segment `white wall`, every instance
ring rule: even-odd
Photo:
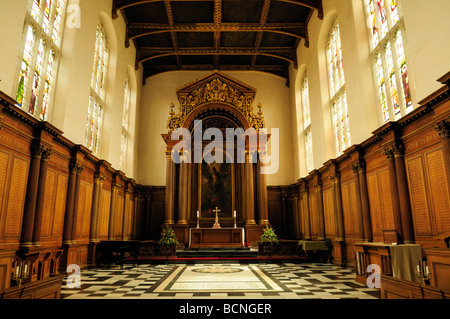
[[[314,13],[308,26],[310,47],[306,48],[301,41],[297,51],[299,68],[297,70],[291,67],[290,74],[292,86],[290,92],[291,99],[292,131],[295,154],[295,180],[304,177],[309,173],[306,171],[300,88],[306,68],[308,74],[310,94],[314,162],[315,169],[322,167],[324,162],[336,157],[329,105],[328,80],[325,52],[326,41],[332,19],[336,16],[340,25],[344,70],[345,74],[352,144],[358,144],[370,137],[372,132],[382,125],[381,116],[377,105],[370,56],[366,19],[362,0],[323,0],[324,20],[318,19],[317,12]],[[448,13],[450,12],[450,1],[444,0],[431,1],[417,0],[397,1],[403,13],[406,32],[405,46],[408,62],[408,68],[411,84],[414,106],[418,108],[420,100],[443,86],[435,81],[450,70],[450,21]]]
[[[140,182],[147,185],[165,185],[165,144],[160,134],[167,133],[167,121],[169,117],[169,105],[172,101],[178,108],[178,100],[176,94],[176,89],[209,73],[210,72],[178,71],[165,73],[148,78],[146,84],[143,89],[142,98],[139,165],[139,174]],[[268,185],[285,185],[295,182],[292,172],[294,163],[293,159],[292,136],[291,131],[289,90],[286,84],[286,80],[276,76],[259,72],[230,72],[225,73],[257,89],[254,105],[256,113],[258,103],[262,103],[264,115],[269,134],[275,128],[279,128],[280,142],[280,164],[279,171],[275,174],[267,176]]]
[[[13,92],[15,84],[14,82],[18,76],[17,64],[22,55],[19,52],[22,45],[22,38],[26,8],[29,0],[0,0],[0,39],[2,39],[2,43],[0,53],[0,90],[9,95],[15,99],[17,92]]]
[[[129,48],[125,48],[125,37],[126,27],[122,15],[113,21],[111,17],[111,0],[98,0],[94,1],[80,0],[69,0],[67,5],[78,4],[80,9],[81,26],[72,28],[65,26],[63,36],[57,79],[54,89],[53,103],[49,106],[48,121],[64,132],[65,137],[77,144],[84,144],[87,113],[89,99],[96,30],[100,17],[104,23],[110,49],[110,57],[106,90],[106,101],[101,144],[101,150],[97,156],[110,162],[115,169],[119,168],[121,128],[125,81],[128,71],[134,91],[130,119],[130,132],[129,137],[132,141],[129,146],[128,162],[125,172],[128,177],[137,179],[137,153],[138,131],[139,124],[137,120],[142,84],[142,67],[139,71],[134,70],[136,51],[132,43]],[[0,5],[0,38],[4,41],[0,53],[0,89],[15,99],[17,89],[19,60],[22,58],[24,19],[30,0],[1,0]]]
[[[164,144],[160,134],[167,132],[166,126],[170,102],[177,104],[176,89],[181,86],[204,75],[206,72],[173,72],[152,76],[142,87],[142,68],[134,71],[135,51],[133,44],[128,48],[124,47],[125,23],[121,15],[115,20],[111,20],[111,0],[70,0],[69,3],[79,3],[81,10],[81,28],[64,28],[62,51],[53,105],[50,106],[49,121],[64,132],[65,136],[76,143],[83,144],[89,96],[96,27],[100,16],[103,17],[113,52],[108,72],[106,109],[103,136],[99,157],[109,161],[117,170],[119,166],[121,123],[125,77],[128,71],[135,84],[135,102],[131,114],[130,137],[134,137],[135,145],[130,145],[126,174],[141,183],[151,185],[165,185]],[[297,51],[299,68],[290,70],[290,88],[285,87],[285,80],[268,74],[253,72],[227,72],[232,76],[258,89],[254,107],[260,102],[264,105],[265,119],[269,128],[280,128],[281,154],[280,171],[276,174],[268,177],[268,185],[287,185],[307,175],[305,162],[300,95],[300,88],[303,74],[307,69],[309,81],[315,169],[320,168],[324,162],[335,156],[329,109],[328,84],[324,51],[326,35],[333,17],[337,16],[341,29],[344,65],[353,144],[357,144],[368,138],[375,129],[381,125],[369,56],[369,46],[362,0],[323,0],[324,20],[319,20],[315,11],[308,26],[310,47],[306,48],[301,41]],[[414,105],[442,86],[436,80],[450,70],[450,18],[450,0],[399,0],[405,27],[405,45]],[[0,90],[15,98],[18,78],[18,67],[22,54],[25,11],[31,0],[0,0],[0,36],[2,43],[0,54]]]

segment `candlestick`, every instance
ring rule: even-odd
[[[199,211],[197,211],[197,228],[199,228]]]

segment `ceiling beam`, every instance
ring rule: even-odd
[[[257,71],[271,74],[282,78],[286,80],[286,86],[290,86],[289,79],[289,73],[287,67],[283,66],[261,65],[256,65],[253,67],[249,65],[221,65],[217,68],[211,64],[207,64],[203,65],[182,65],[181,70],[200,71],[216,70],[229,71],[240,71],[244,70],[249,71]],[[143,81],[145,85],[146,78],[157,74],[166,72],[171,71],[176,71],[180,70],[175,65],[152,65],[146,67],[144,72]]]
[[[172,49],[161,49],[157,50],[151,49],[143,49],[141,48],[138,52],[138,62],[141,63],[151,60],[167,56],[176,55],[184,56],[189,55],[228,55],[233,56],[242,55],[269,56],[277,59],[281,59],[290,63],[295,63],[295,59],[296,55],[293,49],[276,50],[272,49],[260,49],[256,50],[252,48],[246,49],[241,48],[211,49],[178,49],[176,52]]]
[[[198,24],[194,23],[176,24],[172,25],[156,23],[130,23],[128,27],[128,41],[141,37],[154,34],[166,32],[211,32],[215,33],[222,32],[271,32],[283,34],[293,37],[308,40],[308,32],[306,24],[302,23],[267,23],[263,25],[256,23],[222,23],[218,24],[212,23],[208,23]]]
[[[172,6],[170,0],[164,0],[165,8],[166,8],[166,12],[170,27],[173,28],[174,24],[174,19],[173,15]],[[178,40],[178,38],[175,31],[170,31],[171,38],[174,50],[177,51],[179,47]],[[180,57],[176,54],[176,59],[178,68],[181,67],[181,61]]]
[[[166,0],[134,0],[122,1],[114,0],[113,10],[120,10],[125,9],[129,7],[162,1]],[[274,0],[276,1],[285,2],[306,7],[311,9],[320,10],[322,9],[322,0]],[[180,2],[186,1],[212,1],[210,0],[170,0]]]
[[[267,21],[267,20],[269,13],[270,8],[271,0],[265,0],[263,6],[260,19],[260,23],[261,27],[264,27]],[[259,48],[263,37],[264,32],[260,31],[257,34],[255,41],[254,48],[256,51]],[[253,55],[251,65],[253,66],[256,64],[257,56],[258,55]]]
[[[214,23],[215,27],[214,36],[214,47],[216,51],[220,48],[221,34],[220,29],[220,25],[222,22],[222,0],[214,0]],[[214,63],[215,67],[218,67],[219,63],[219,56],[215,55],[214,59]]]

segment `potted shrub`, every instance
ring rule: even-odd
[[[176,247],[178,244],[178,242],[172,229],[169,225],[165,225],[163,229],[159,243],[161,247],[161,252],[166,255],[166,259],[167,261],[169,255],[175,255],[175,251]]]
[[[269,260],[273,253],[276,249],[279,243],[279,239],[275,232],[273,228],[267,225],[262,234],[258,242],[261,248],[260,251],[263,253],[267,253]]]

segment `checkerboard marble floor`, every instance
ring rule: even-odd
[[[93,269],[81,271],[80,288],[70,288],[65,279],[62,286],[62,299],[97,299],[101,298],[124,299],[251,299],[380,299],[380,291],[355,283],[355,275],[352,269],[343,268],[328,264],[296,264],[292,263],[270,264],[258,264],[222,263],[220,264],[172,264],[160,265],[142,264],[137,266],[127,265],[123,268],[113,266],[109,269]]]

